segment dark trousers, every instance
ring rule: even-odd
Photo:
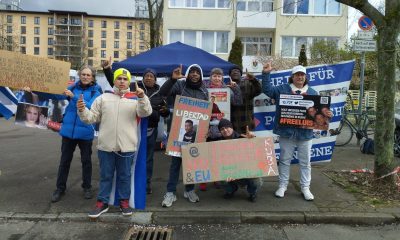
[[[147,183],[151,183],[151,181],[153,173],[154,152],[155,150],[156,142],[158,131],[157,126],[155,129],[154,127],[152,134],[149,136],[147,136],[147,154],[146,159],[147,179]]]
[[[78,144],[81,153],[82,173],[82,183],[81,187],[85,189],[91,188],[92,166],[91,158],[92,150],[92,140],[87,140],[71,139],[64,137],[62,138],[61,153],[61,158],[59,166],[56,186],[58,190],[65,191],[71,163],[75,149]]]
[[[167,185],[167,192],[176,192],[176,187],[178,183],[179,179],[180,171],[182,162],[182,158],[178,157],[172,157],[172,159],[170,167],[169,179]],[[184,186],[186,191],[190,191],[194,189],[194,184],[189,184]]]

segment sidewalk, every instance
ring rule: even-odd
[[[373,168],[373,156],[361,154],[358,147],[354,145],[335,149],[332,162],[313,165],[311,190],[315,196],[315,200],[311,202],[305,201],[300,194],[298,166],[292,166],[291,181],[284,199],[280,199],[273,196],[277,186],[277,177],[264,178],[264,183],[255,204],[248,201],[245,189],[240,189],[232,200],[222,199],[223,190],[214,188],[213,184],[209,184],[206,192],[197,191],[201,202],[193,204],[183,198],[183,186],[179,184],[177,193],[178,201],[170,208],[162,208],[161,204],[166,188],[170,158],[159,151],[155,153],[155,166],[153,182],[153,194],[147,196],[147,207],[145,211],[138,211],[131,217],[122,217],[118,208],[111,208],[109,212],[102,215],[97,221],[104,222],[125,222],[143,224],[181,224],[204,223],[329,223],[352,224],[375,224],[400,222],[400,207],[376,209],[357,199],[351,194],[342,189],[323,174],[323,170],[330,169],[338,170],[347,169]],[[89,221],[86,213],[93,208],[96,199],[84,200],[81,187],[81,173],[79,157],[79,151],[77,150],[71,167],[66,194],[59,203],[50,203],[51,195],[55,188],[56,177],[60,154],[61,139],[56,133],[35,129],[29,129],[15,126],[13,122],[0,119],[0,219],[10,220]],[[93,154],[93,188],[97,193],[98,185],[98,167],[97,152],[94,147]]]

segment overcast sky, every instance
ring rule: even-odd
[[[20,6],[23,10],[34,11],[60,10],[79,11],[86,12],[90,14],[99,15],[124,16],[134,16],[134,4],[135,0],[21,0]]]

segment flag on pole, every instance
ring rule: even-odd
[[[16,112],[17,110],[18,100],[11,90],[7,87],[4,87],[0,86],[0,114],[4,116],[7,120],[11,118]]]

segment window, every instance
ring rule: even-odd
[[[88,47],[93,47],[93,40],[91,39],[89,40],[88,41]]]
[[[106,58],[106,50],[101,50],[101,58]]]
[[[93,60],[92,59],[88,59],[88,64],[89,66],[93,66]]]
[[[239,11],[243,11],[262,12],[269,12],[273,11],[273,5],[274,1],[272,0],[239,0],[237,3],[237,10]]]
[[[34,43],[35,45],[39,45],[40,43],[40,38],[38,37],[34,37]]]
[[[132,49],[132,42],[127,42],[127,49]]]
[[[126,57],[131,57],[132,55],[132,51],[127,51],[126,55],[128,56]]]
[[[101,38],[106,38],[107,34],[106,35],[106,31],[102,30],[101,33]]]
[[[119,39],[119,34],[120,32],[119,31],[115,31],[114,34],[114,39]]]
[[[179,41],[189,45],[201,48],[206,51],[212,53],[228,53],[228,46],[229,32],[200,31],[178,30],[169,30],[169,43]]]
[[[54,55],[54,49],[52,48],[48,48],[47,51],[47,55],[51,56]]]
[[[272,46],[272,38],[270,37],[242,37],[241,39],[243,46],[243,55],[246,56],[260,56],[258,55],[265,56],[271,56]]]
[[[139,38],[140,40],[144,40],[144,32],[140,32],[139,34]]]
[[[93,57],[93,51],[94,50],[90,49],[88,51],[88,57]]]
[[[13,37],[11,36],[7,36],[7,43],[8,45],[12,45],[14,41],[13,42]]]
[[[133,29],[132,25],[133,26],[132,22],[127,22],[127,28],[128,30],[132,30]]]
[[[298,14],[321,15],[340,15],[340,9],[341,11],[340,5],[338,2],[331,0],[304,0],[300,1],[294,0],[284,0],[283,2],[283,6],[282,10],[284,14]]]
[[[114,48],[118,49],[119,47],[119,41],[114,41]]]
[[[26,26],[21,26],[21,34],[26,34]]]
[[[21,16],[21,24],[26,24],[26,16]]]
[[[94,24],[94,21],[92,20],[88,20],[88,27],[93,28]]]
[[[139,28],[141,30],[145,30],[145,24],[144,23],[140,23]]]
[[[217,8],[230,8],[230,2],[232,1],[228,0],[218,0],[218,4]]]
[[[101,28],[107,28],[107,21],[101,21]]]
[[[128,40],[132,40],[132,32],[127,32],[127,38]]]
[[[106,48],[106,40],[101,40],[101,48]]]
[[[140,45],[139,48],[140,51],[144,51],[145,50],[145,46],[144,45]]]
[[[52,17],[48,17],[48,25],[54,25],[54,18]]]
[[[35,35],[39,35],[40,33],[40,27],[34,27],[34,33]]]
[[[114,51],[114,58],[119,58],[119,51]]]
[[[20,47],[20,51],[22,54],[26,54],[26,47]]]
[[[120,27],[120,22],[118,21],[114,21],[114,29],[119,29]]]
[[[35,25],[39,25],[40,23],[40,17],[34,17],[34,23]]]
[[[70,20],[71,25],[81,25],[81,19],[73,18],[71,19]]]
[[[34,55],[39,55],[40,54],[40,50],[39,47],[34,47]]]
[[[215,8],[216,0],[203,0],[203,8]]]
[[[169,0],[169,7],[188,8],[205,8],[228,9],[232,6],[230,5],[231,1],[229,0]]]
[[[197,7],[198,3],[198,0],[185,0],[185,7],[190,7],[194,8]]]
[[[93,30],[88,30],[88,36],[89,38],[93,38]]]
[[[54,35],[54,28],[50,27],[48,29],[48,35]]]
[[[7,26],[7,31],[5,32],[9,33],[12,33],[12,26]]]
[[[54,43],[54,39],[52,38],[48,38],[48,45],[53,45]]]
[[[309,37],[303,36],[299,37],[291,36],[285,36],[283,37],[282,38],[282,42],[281,55],[284,57],[298,57],[300,52],[301,46],[302,45],[309,46],[313,44],[313,42],[322,40],[325,41],[330,41],[334,42],[337,47],[338,47],[340,37]]]
[[[21,36],[20,39],[20,44],[26,44],[26,37],[25,36]]]
[[[7,23],[12,23],[13,17],[12,15],[7,15]]]

